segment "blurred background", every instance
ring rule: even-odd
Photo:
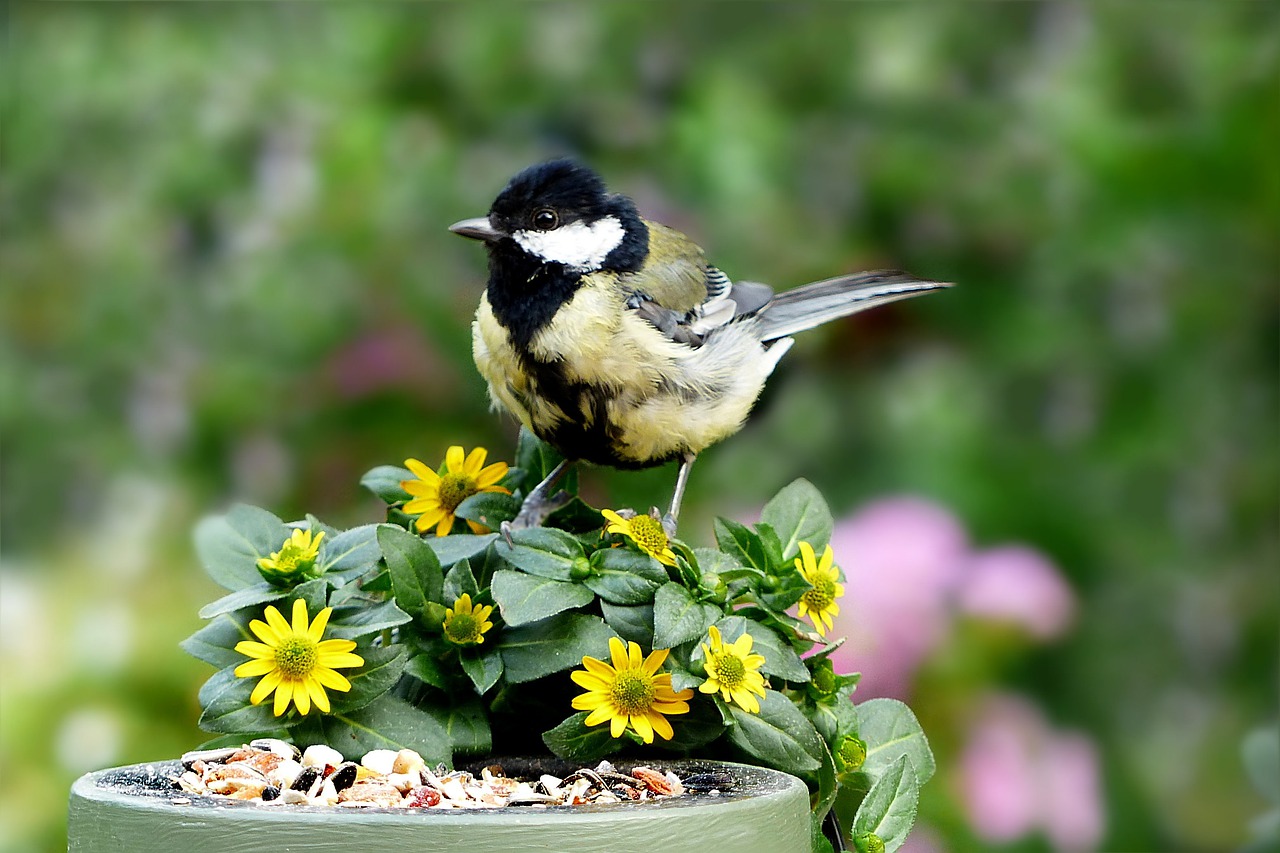
[[[528,163],[565,152],[583,157],[649,216],[689,232],[728,275],[788,286],[862,268],[899,267],[960,286],[806,333],[786,359],[747,430],[703,455],[694,470],[682,534],[707,545],[716,513],[751,520],[769,495],[801,475],[825,492],[837,517],[836,553],[850,580],[843,664],[866,673],[860,696],[899,695],[916,708],[938,754],[940,774],[926,789],[913,851],[1219,851],[1244,847],[1267,801],[1246,776],[1241,741],[1277,718],[1280,269],[1280,7],[1266,3],[618,4],[9,4],[6,8],[1,275],[0,850],[63,850],[67,786],[88,769],[173,756],[202,742],[195,691],[210,671],[177,649],[217,590],[198,568],[188,537],[196,519],[237,499],[346,526],[380,519],[380,504],[356,485],[365,469],[413,456],[438,462],[449,443],[490,447],[492,460],[512,458],[515,424],[491,415],[470,359],[469,322],[486,276],[480,248],[445,231],[454,220],[482,214],[509,177]],[[640,473],[584,472],[584,488],[594,502],[642,507],[667,501],[675,468]]]

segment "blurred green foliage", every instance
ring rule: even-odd
[[[752,426],[699,461],[690,488],[684,535],[709,541],[711,514],[749,513],[787,481],[809,477],[840,512],[883,492],[918,492],[949,503],[981,538],[1022,539],[1053,555],[1083,599],[1072,639],[992,675],[1036,694],[1057,721],[1091,731],[1105,754],[1109,850],[1206,850],[1242,844],[1263,801],[1246,783],[1237,747],[1245,731],[1276,714],[1278,407],[1280,160],[1280,14],[1268,3],[822,4],[9,4],[7,8],[0,250],[3,609],[0,625],[0,807],[7,851],[60,850],[67,784],[95,766],[171,756],[197,743],[195,689],[208,673],[176,649],[213,591],[194,564],[187,533],[198,516],[236,499],[347,524],[376,519],[377,505],[355,486],[364,469],[464,443],[510,458],[516,429],[490,414],[469,357],[469,319],[484,279],[482,253],[444,230],[453,220],[480,214],[512,173],[541,157],[577,153],[654,218],[690,232],[728,274],[788,286],[854,269],[893,265],[961,287],[809,333],[786,360]],[[583,474],[594,502],[645,507],[666,501],[675,470]],[[949,850],[980,849],[941,792],[922,804]],[[930,695],[927,680],[913,703],[945,731],[948,697]],[[953,744],[936,743],[943,772]]]

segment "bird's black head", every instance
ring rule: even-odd
[[[567,274],[578,275],[603,269],[618,272],[639,270],[648,254],[648,230],[630,198],[608,193],[602,179],[592,170],[567,158],[531,166],[516,175],[494,201],[487,219],[462,221],[451,228],[455,233],[487,241],[492,256],[518,252],[534,263],[560,265]]]

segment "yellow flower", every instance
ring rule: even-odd
[[[311,530],[294,529],[289,539],[285,541],[279,551],[257,561],[257,566],[261,575],[270,582],[280,585],[291,585],[312,576],[312,571],[318,558],[320,544],[326,534],[322,531],[314,535]]]
[[[484,633],[493,627],[493,623],[487,620],[493,610],[493,606],[479,605],[474,607],[469,594],[465,593],[455,601],[454,608],[446,609],[443,630],[446,639],[453,644],[462,646],[484,643]]]
[[[601,511],[608,522],[605,532],[621,534],[629,538],[639,546],[641,550],[668,566],[676,566],[675,554],[669,545],[669,540],[661,521],[649,515],[636,515],[630,518],[625,518],[613,510],[605,509]]]
[[[484,466],[487,450],[477,447],[464,457],[463,447],[454,445],[448,449],[444,465],[445,472],[441,475],[416,459],[406,459],[405,464],[417,479],[402,481],[401,485],[413,498],[404,505],[403,510],[410,515],[419,515],[416,524],[417,531],[424,533],[435,526],[437,536],[446,536],[452,531],[456,509],[465,499],[482,492],[511,493],[506,488],[496,485],[508,472],[508,464],[500,462]],[[473,522],[467,522],[474,533],[485,533],[487,529]]]
[[[266,621],[252,620],[249,627],[263,642],[241,641],[234,650],[253,659],[239,665],[233,673],[238,677],[263,676],[251,694],[250,703],[257,705],[275,691],[274,714],[279,717],[286,711],[291,699],[301,714],[308,714],[313,701],[320,711],[328,713],[330,706],[325,687],[344,692],[351,690],[351,683],[335,669],[363,666],[365,660],[350,652],[357,646],[354,641],[339,639],[321,640],[332,609],[326,606],[309,625],[306,604],[301,598],[294,601],[291,626],[273,605],[265,608]]]
[[[692,690],[672,691],[670,673],[656,674],[669,653],[667,649],[655,650],[643,660],[640,646],[632,641],[625,646],[620,639],[613,637],[609,642],[613,666],[590,656],[583,657],[584,670],[576,670],[570,674],[573,681],[589,691],[574,698],[572,704],[573,709],[591,711],[584,723],[590,727],[609,720],[613,738],[620,738],[629,726],[648,744],[653,742],[655,732],[668,741],[674,736],[672,728],[664,715],[681,714],[689,712],[688,700],[694,695]]]
[[[814,550],[808,542],[800,541],[801,556],[795,558],[795,564],[801,575],[812,587],[800,598],[798,612],[800,617],[810,616],[818,634],[822,636],[833,627],[832,617],[840,612],[836,600],[844,595],[844,587],[839,581],[839,568],[833,565],[833,550],[828,544],[819,562],[816,558]]]
[[[765,695],[765,680],[758,670],[765,660],[763,656],[751,653],[753,638],[746,632],[731,644],[725,645],[718,629],[712,625],[709,629],[710,645],[702,643],[707,680],[697,687],[700,692],[711,694],[719,691],[724,701],[735,703],[750,713],[758,713],[760,709],[758,701],[752,694]]]

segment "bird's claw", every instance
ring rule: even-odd
[[[661,517],[661,523],[668,539],[675,539],[677,530],[677,519],[672,514],[668,512]]]
[[[525,499],[517,516],[513,520],[501,522],[500,531],[509,547],[513,547],[512,532],[540,526],[548,516],[567,505],[574,497],[567,492],[562,490],[547,499],[532,495]]]

